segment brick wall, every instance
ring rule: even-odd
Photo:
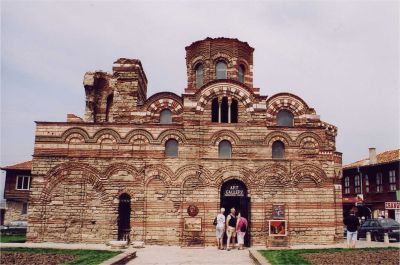
[[[37,122],[32,173],[33,181],[30,195],[28,240],[38,242],[43,241],[66,242],[104,242],[118,239],[118,197],[125,192],[131,197],[130,239],[144,241],[148,244],[161,244],[184,245],[190,233],[183,229],[184,218],[188,217],[187,207],[193,203],[199,210],[198,217],[202,217],[202,231],[195,233],[199,244],[215,243],[215,231],[212,222],[220,207],[221,185],[231,179],[241,180],[246,187],[250,201],[250,223],[251,245],[266,245],[268,238],[268,220],[272,217],[272,204],[284,204],[289,233],[287,239],[290,244],[309,243],[331,243],[342,234],[341,207],[341,192],[335,184],[340,183],[341,153],[336,152],[335,143],[337,128],[320,120],[314,109],[308,106],[300,97],[287,93],[280,93],[270,97],[260,96],[252,84],[252,76],[247,76],[244,84],[236,80],[234,63],[244,59],[251,67],[253,48],[237,40],[223,39],[209,39],[195,43],[187,48],[188,75],[192,74],[191,63],[198,54],[216,59],[224,55],[232,63],[227,80],[214,80],[210,63],[205,85],[199,89],[192,89],[189,76],[189,85],[182,97],[168,92],[158,93],[147,99],[146,90],[147,81],[139,60],[119,59],[114,66],[114,73],[89,73],[85,75],[86,103],[85,122],[75,118],[69,122]],[[225,123],[211,122],[211,102],[214,97],[234,99],[238,102],[238,123]],[[294,127],[277,127],[276,117],[279,110],[289,110],[294,117]],[[228,159],[218,159],[218,145],[224,139],[232,144],[232,157]],[[165,142],[173,138],[179,142],[178,158],[165,157]],[[285,155],[283,159],[272,159],[272,143],[279,140],[285,144]],[[168,108],[172,114],[172,124],[159,124],[160,111]],[[104,106],[111,90],[114,96],[113,105]]]

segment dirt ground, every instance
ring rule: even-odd
[[[373,265],[377,264],[388,265],[398,265],[400,260],[399,256],[400,254],[400,250],[377,250],[371,251],[359,250],[352,251],[329,253],[318,253],[300,254],[305,258],[314,265],[355,265],[364,264]]]
[[[26,264],[33,265],[55,265],[69,261],[71,261],[77,258],[77,256],[68,254],[45,254],[35,253],[13,252],[2,252],[0,258],[0,264],[11,265],[28,265]]]

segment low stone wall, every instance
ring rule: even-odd
[[[17,201],[7,200],[7,208],[5,212],[4,220],[4,224],[7,225],[11,222],[18,221],[27,221],[27,214],[22,214],[23,206],[24,202]]]

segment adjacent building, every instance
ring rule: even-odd
[[[342,188],[343,194],[343,209],[345,215],[355,205],[359,206],[359,214],[368,218],[376,218],[382,216],[391,218],[400,221],[400,183],[399,179],[400,157],[400,149],[387,151],[377,154],[375,148],[370,148],[368,158],[343,166]]]
[[[4,197],[6,201],[2,203],[1,207],[2,209],[1,220],[2,218],[2,224],[7,225],[11,223],[26,223],[27,219],[29,192],[31,185],[31,173],[32,161],[27,161],[17,164],[3,167],[0,169],[6,171],[6,176],[4,190]]]
[[[248,43],[228,38],[208,38],[193,43],[186,48],[187,86],[181,95],[165,91],[147,96],[147,78],[140,60],[121,58],[115,61],[111,73],[99,71],[85,73],[83,82],[86,95],[84,119],[70,114],[65,122],[36,121],[29,214],[28,240],[36,242],[46,241],[59,242],[103,242],[127,239],[153,244],[190,246],[215,244],[214,218],[221,207],[238,209],[249,221],[246,245],[270,245],[275,242],[286,244],[316,243],[321,244],[331,243],[342,237],[341,154],[336,149],[337,128],[321,120],[314,109],[298,96],[288,93],[280,93],[269,96],[261,95],[259,88],[253,86],[253,49]]]

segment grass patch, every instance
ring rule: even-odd
[[[386,248],[362,248],[354,249],[340,248],[318,249],[301,249],[279,250],[259,250],[263,257],[265,257],[271,265],[287,265],[291,264],[302,265],[312,265],[307,260],[299,255],[309,253],[331,253],[336,252],[359,251],[371,251],[393,249],[399,249],[394,247],[388,247]]]
[[[26,235],[1,235],[0,238],[0,243],[24,243],[26,240]]]
[[[70,262],[64,263],[64,265],[70,264],[79,265],[94,265],[99,264],[121,253],[120,251],[93,250],[85,250],[77,249],[79,250],[62,249],[58,249],[36,248],[0,248],[0,251],[17,252],[31,253],[56,254],[69,254],[78,256],[78,258]]]

